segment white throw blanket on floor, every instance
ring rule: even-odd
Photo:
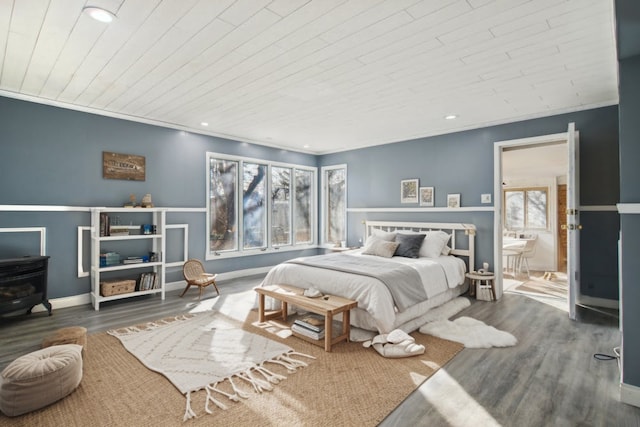
[[[210,414],[209,401],[225,410],[227,406],[213,397],[216,393],[224,396],[233,401],[250,397],[238,387],[234,381],[242,380],[251,384],[257,393],[272,389],[272,385],[287,377],[272,372],[264,367],[266,362],[275,363],[285,366],[289,372],[294,372],[297,368],[307,366],[305,362],[294,359],[290,355],[308,356],[293,352],[290,347],[255,334],[248,333],[215,313],[205,313],[192,317],[180,316],[173,319],[150,323],[140,327],[131,327],[108,331],[110,335],[117,337],[128,351],[139,359],[146,367],[163,375],[170,380],[187,399],[184,419],[194,418],[196,414],[191,408],[191,392],[206,389],[207,396],[205,411]],[[216,387],[221,381],[229,381],[234,393],[224,392]]]
[[[511,334],[507,332],[501,331],[478,320],[468,317],[460,317],[453,321],[447,320],[440,320],[428,323],[418,329],[421,333],[435,336],[441,338],[462,343],[468,348],[479,348],[502,347],[513,346],[517,344],[517,339]]]

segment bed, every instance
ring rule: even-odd
[[[306,289],[315,288],[324,294],[336,295],[358,301],[358,308],[351,311],[351,326],[385,334],[396,328],[409,332],[421,327],[429,316],[429,311],[457,297],[467,291],[468,285],[465,280],[465,274],[475,262],[474,251],[475,226],[471,224],[373,221],[366,221],[365,226],[365,243],[363,248],[324,255],[295,258],[273,267],[260,285],[287,284]]]

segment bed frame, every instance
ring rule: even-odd
[[[452,248],[451,254],[468,258],[468,271],[475,271],[475,240],[476,228],[474,224],[456,223],[437,223],[415,222],[379,221],[365,221],[365,239],[372,234],[374,229],[390,232],[405,231],[420,232],[435,231],[440,230],[452,235],[448,245]]]

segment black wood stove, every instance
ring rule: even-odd
[[[50,316],[52,313],[52,307],[47,298],[47,273],[49,256],[27,256],[27,257],[7,259],[0,259],[0,316],[24,310],[30,314],[34,306],[41,303],[45,306]]]

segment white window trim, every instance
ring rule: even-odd
[[[529,227],[528,228],[526,214],[524,220],[524,226],[517,230],[537,232],[548,232],[552,231],[552,221],[553,219],[552,210],[555,209],[556,203],[554,202],[556,195],[555,187],[546,183],[541,184],[516,184],[505,187],[502,190],[503,206],[506,206],[505,197],[506,199],[506,192],[524,191],[525,192],[533,190],[545,190],[547,198],[546,205],[546,221],[547,223],[545,228],[537,228]],[[506,228],[506,215],[505,215],[503,227]],[[527,198],[525,194],[524,202],[525,206],[527,202]],[[526,213],[527,209],[525,208],[524,212]]]
[[[213,260],[240,257],[317,248],[317,206],[316,202],[317,196],[318,180],[317,167],[272,161],[268,160],[211,152],[207,152],[205,160],[206,182],[205,207],[206,211],[206,219],[205,260]],[[303,170],[312,172],[312,179],[311,210],[310,214],[312,234],[312,242],[308,244],[295,244],[295,235],[291,236],[292,244],[273,246],[271,238],[271,189],[272,167],[292,168],[290,195],[292,213],[291,220],[292,234],[295,234],[295,219],[293,214],[294,204],[293,196],[295,192],[295,170]],[[210,252],[210,228],[211,216],[209,199],[211,182],[209,168],[211,159],[238,161],[238,178],[236,182],[236,197],[234,201],[237,218],[237,245],[236,249],[217,252]],[[253,163],[267,166],[266,196],[267,231],[266,229],[267,246],[262,248],[253,248],[247,249],[243,248],[244,224],[244,210],[239,201],[241,196],[240,185],[243,163]]]
[[[319,246],[322,247],[327,248],[335,246],[335,242],[328,242],[325,240],[326,236],[327,218],[328,214],[327,209],[328,209],[327,200],[327,183],[325,177],[325,171],[332,170],[345,169],[345,210],[344,214],[345,234],[344,238],[346,241],[348,234],[347,214],[348,206],[347,202],[348,200],[348,173],[347,164],[338,164],[340,165],[321,166],[321,206],[322,208],[320,233],[319,242],[320,240]]]

